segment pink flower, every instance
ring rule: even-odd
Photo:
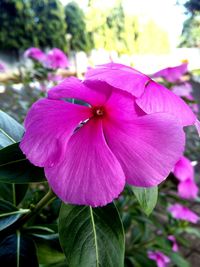
[[[175,82],[180,81],[182,76],[187,72],[188,68],[188,63],[183,63],[183,64],[173,67],[169,67],[161,70],[153,74],[152,77],[155,78],[161,77],[168,81],[172,83],[177,83]]]
[[[192,92],[192,87],[190,83],[186,82],[184,83],[182,83],[178,85],[172,87],[172,91],[177,95],[181,97],[186,97],[190,100],[193,100],[193,98],[191,94]]]
[[[179,183],[178,186],[178,192],[179,196],[185,199],[196,199],[198,195],[198,187],[194,181],[193,179],[189,178],[186,179],[186,180]]]
[[[175,205],[171,205],[168,209],[168,210],[171,214],[173,218],[174,217],[176,219],[184,220],[192,223],[197,223],[199,219],[199,216],[188,208],[179,204],[173,204]]]
[[[0,72],[5,72],[6,69],[4,64],[1,62],[0,63]]]
[[[33,47],[32,47],[28,49],[24,52],[24,56],[38,61],[41,62],[45,59],[46,56],[44,52],[42,52],[39,48]]]
[[[48,181],[55,193],[65,202],[95,206],[102,206],[110,202],[121,193],[126,182],[131,185],[146,187],[155,186],[165,179],[183,153],[184,148],[185,136],[181,122],[177,117],[169,112],[151,112],[151,114],[145,114],[137,103],[137,99],[134,94],[139,95],[139,90],[144,91],[144,83],[149,82],[148,77],[130,68],[124,66],[116,71],[111,69],[104,78],[97,76],[95,80],[89,79],[81,81],[74,77],[67,79],[48,91],[48,98],[37,101],[32,107],[27,115],[25,122],[26,131],[20,146],[22,150],[33,164],[43,167]],[[88,105],[73,104],[63,100],[66,99],[75,99],[75,103],[84,102]]]
[[[168,241],[169,239],[172,243],[172,250],[175,252],[177,252],[179,249],[178,245],[176,241],[176,239],[173,235],[169,235],[168,237]]]
[[[64,53],[64,52],[57,48],[53,48],[53,49],[49,51],[44,62],[44,65],[49,68],[55,69],[60,68],[65,68],[69,65],[67,56]]]
[[[173,171],[174,174],[179,181],[184,181],[189,178],[193,179],[194,175],[194,169],[192,165],[190,160],[184,156],[182,156],[176,164]]]
[[[48,73],[48,80],[54,82],[58,82],[64,79],[63,78],[61,75],[54,74],[52,73]]]
[[[166,267],[170,261],[169,257],[168,257],[163,253],[159,251],[148,251],[148,258],[155,261],[158,267]]]
[[[197,198],[198,192],[198,188],[195,182],[194,177],[194,169],[190,160],[183,156],[182,156],[176,164],[173,172],[176,177],[179,181],[178,188],[178,193],[180,197],[187,199],[193,199]]]

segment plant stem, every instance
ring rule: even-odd
[[[28,221],[42,210],[46,205],[51,203],[56,197],[55,195],[51,189],[49,189],[48,193],[35,205],[36,206],[29,211],[31,212],[29,212],[22,217],[18,221],[20,225],[21,226],[22,226]]]
[[[0,232],[0,238],[1,240],[1,236],[6,236],[14,232],[19,229],[31,219],[43,209],[46,205],[51,203],[56,197],[52,190],[50,188],[48,192],[28,213],[27,213],[14,223],[10,226]]]

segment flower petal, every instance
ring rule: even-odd
[[[125,183],[125,179],[123,171],[119,163],[116,158],[110,150],[105,141],[103,134],[101,120],[97,119],[92,119],[88,122],[72,136],[68,143],[66,151],[65,159],[62,163],[51,168],[45,168],[45,173],[50,185],[55,193],[65,202],[69,202],[75,204],[97,206],[103,206],[110,202],[119,195],[123,188]]]
[[[185,206],[182,205],[178,203],[171,205],[168,209],[168,210],[171,214],[173,218],[183,220],[194,223],[197,223],[199,220],[200,219],[198,215],[191,210]]]
[[[178,192],[179,196],[185,199],[196,199],[198,195],[198,187],[194,181],[191,179],[189,178],[184,181],[180,182],[178,185]]]
[[[170,113],[176,116],[181,122],[183,126],[191,125],[195,123],[196,119],[196,117],[192,111],[189,107],[184,101],[169,90],[163,86],[154,82],[155,81],[150,81],[147,86],[144,93],[141,97],[136,100],[137,103],[141,109],[148,114],[154,113],[157,112],[165,112]]]
[[[80,122],[87,119],[91,116],[91,112],[90,108],[73,104],[68,103],[63,101],[43,99],[36,102],[31,108],[26,118],[25,123],[25,127],[26,131],[21,143],[20,147],[29,160],[35,165],[43,167],[44,166],[51,166],[56,164],[62,159],[65,149],[67,142]]]
[[[134,117],[143,116],[141,115],[146,115],[143,110],[142,111],[138,105],[137,105],[135,101],[135,97],[125,92],[113,89],[112,93],[110,97],[107,101],[105,105],[106,113],[107,113],[107,117],[119,120],[128,121],[132,121]]]
[[[183,156],[182,156],[176,164],[173,171],[174,174],[178,180],[183,182],[184,181],[189,178],[192,180],[194,180],[194,169],[190,160],[187,158]]]
[[[174,116],[164,113],[155,113],[157,114],[146,115],[133,120],[131,123],[113,120],[103,122],[105,137],[109,146],[121,164],[127,180],[129,184],[142,187],[149,187],[157,185],[166,178],[183,152],[184,148],[185,135],[180,124],[179,124]]]
[[[138,97],[144,92],[145,85],[150,79],[150,78],[136,70],[130,67],[120,64],[113,63],[109,63],[109,64],[100,65],[93,69],[92,68],[88,70],[85,76],[87,81],[88,80],[98,80],[107,82],[110,85],[114,87],[130,93],[135,96]]]
[[[183,63],[183,64],[173,67],[169,67],[161,70],[153,74],[152,77],[156,78],[158,77],[162,77],[168,81],[172,83],[174,83],[182,79],[180,78],[187,72],[188,68],[188,63]]]
[[[74,77],[71,77],[64,80],[59,84],[52,88],[48,93],[48,97],[51,99],[74,98],[73,99],[81,100],[92,105],[99,105],[104,103],[110,95],[111,91],[111,87],[104,83],[100,82],[99,81],[98,86],[95,82],[85,83]]]

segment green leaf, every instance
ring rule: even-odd
[[[21,216],[30,211],[27,209],[22,209],[18,210],[15,206],[10,203],[6,201],[0,200],[0,231],[4,230],[6,228],[11,225],[18,220]]]
[[[25,156],[22,152],[19,147],[19,142],[14,144],[6,147],[0,150],[0,182],[9,183],[14,183],[19,184],[35,182],[41,182],[45,181],[45,177],[43,168],[40,168],[33,165],[27,160]]]
[[[181,255],[177,253],[172,252],[167,254],[169,255],[169,256],[172,262],[176,264],[177,267],[188,267],[190,266],[188,261],[185,260]]]
[[[67,264],[71,267],[98,267],[102,266],[111,267],[124,267],[124,233],[122,224],[117,210],[114,204],[110,204],[104,207],[98,208],[92,208],[88,206],[79,206],[62,204],[59,217],[59,236],[61,244],[67,260]]]
[[[148,216],[150,215],[156,205],[158,196],[158,189],[157,185],[156,187],[147,188],[135,187],[132,186],[131,188],[135,195],[144,213]]]
[[[28,184],[14,184],[0,183],[0,199],[2,199],[11,202],[15,205],[17,205],[21,202],[24,197],[26,193],[28,188]]]
[[[34,242],[28,237],[20,235],[22,234],[18,231],[16,231],[16,234],[13,234],[6,237],[1,241],[0,242],[0,260],[1,266],[23,267],[39,267],[38,263],[37,258],[35,245]]]
[[[25,233],[31,235],[31,236],[34,241],[36,245],[38,258],[40,264],[55,264],[65,260],[65,257],[59,242],[58,236],[59,235],[52,230],[52,229],[45,226],[30,226],[32,227],[27,227],[24,229]]]
[[[24,128],[15,120],[7,114],[4,112],[0,110],[0,148],[2,148],[12,144],[20,141],[22,137],[24,132]]]
[[[184,229],[184,233],[185,232],[189,234],[196,235],[196,237],[200,238],[200,230],[196,228],[188,227]]]

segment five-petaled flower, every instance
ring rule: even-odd
[[[54,192],[65,202],[95,206],[102,206],[110,202],[122,192],[126,182],[131,185],[143,187],[150,187],[161,183],[168,175],[184,151],[185,136],[183,126],[194,124],[196,118],[188,106],[177,96],[164,87],[156,83],[145,75],[127,66],[112,63],[88,70],[84,82],[74,77],[65,80],[48,92],[48,98],[37,101],[30,110],[25,121],[25,127],[26,131],[20,146],[22,150],[33,164],[43,167],[48,181]],[[75,99],[75,104],[65,101]],[[83,102],[87,104],[81,106]]]

